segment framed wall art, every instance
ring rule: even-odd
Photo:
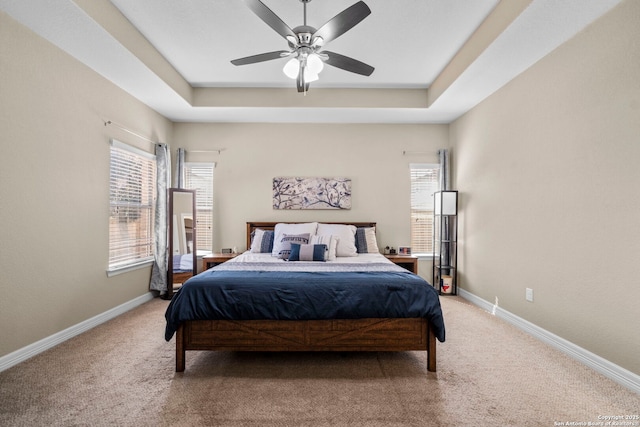
[[[300,177],[277,177],[273,179],[273,209],[283,210],[329,209],[351,209],[351,179],[340,177],[333,177],[329,178],[319,177],[306,178]]]

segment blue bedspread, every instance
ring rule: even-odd
[[[439,341],[445,342],[445,329],[438,294],[424,279],[407,271],[378,271],[374,272],[358,271],[343,272],[327,271],[237,271],[213,268],[189,279],[174,296],[167,309],[165,338],[168,342],[176,331],[180,323],[186,320],[256,320],[260,319],[283,320],[344,319],[367,318],[402,318],[423,317],[428,319]]]

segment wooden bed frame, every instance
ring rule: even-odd
[[[427,320],[423,318],[371,318],[367,319],[304,320],[297,321],[287,320],[195,320],[183,322],[177,330],[176,339],[176,372],[183,372],[185,368],[187,350],[236,351],[335,351],[340,352],[363,351],[427,351],[427,371],[436,372],[436,337]],[[268,230],[274,229],[276,222],[247,222],[247,248],[250,247],[251,233],[257,228]],[[356,226],[375,226],[375,223],[350,223]]]

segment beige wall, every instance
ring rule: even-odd
[[[409,163],[418,162],[437,163],[437,150],[448,146],[448,125],[424,125],[246,124],[198,124],[176,123],[174,127],[174,145],[187,149],[187,161],[216,161],[214,177],[215,208],[214,221],[214,250],[236,246],[239,250],[245,248],[245,222],[250,221],[373,221],[378,223],[378,240],[380,245],[410,245]],[[272,179],[278,176],[344,176],[352,179],[352,209],[343,211],[329,210],[282,211],[272,209]],[[430,278],[430,264],[425,261],[419,265],[420,274]],[[211,150],[215,148],[223,149],[220,154],[189,154],[189,151]],[[403,156],[403,151],[419,152]]]
[[[171,123],[92,71],[0,12],[0,142],[2,157],[0,172],[0,326],[0,357],[147,293],[150,268],[108,278],[105,273],[108,261],[109,167],[109,138],[114,137],[143,149],[151,151],[151,145],[113,127],[104,127],[102,119],[110,119],[144,135],[166,141],[170,135]]]
[[[497,296],[500,307],[640,375],[640,309],[640,229],[638,222],[640,207],[640,79],[640,1],[625,2],[513,81],[451,126],[455,178],[462,200],[462,252],[460,270],[463,288],[493,303]],[[525,302],[526,287],[534,289],[534,303]]]

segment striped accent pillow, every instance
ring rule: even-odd
[[[311,237],[310,244],[322,244],[327,246],[327,261],[336,261],[337,251],[338,237],[331,235],[326,235],[318,236],[320,235],[315,235]]]
[[[355,239],[355,243],[358,253],[379,253],[379,249],[377,243],[374,227],[360,227],[356,229]]]
[[[327,261],[327,246],[323,244],[315,244],[317,245],[309,244],[299,244],[291,243],[291,251],[288,260],[291,261]]]
[[[274,239],[274,232],[270,230],[255,229],[251,245],[250,252],[255,253],[271,253],[273,249]]]

